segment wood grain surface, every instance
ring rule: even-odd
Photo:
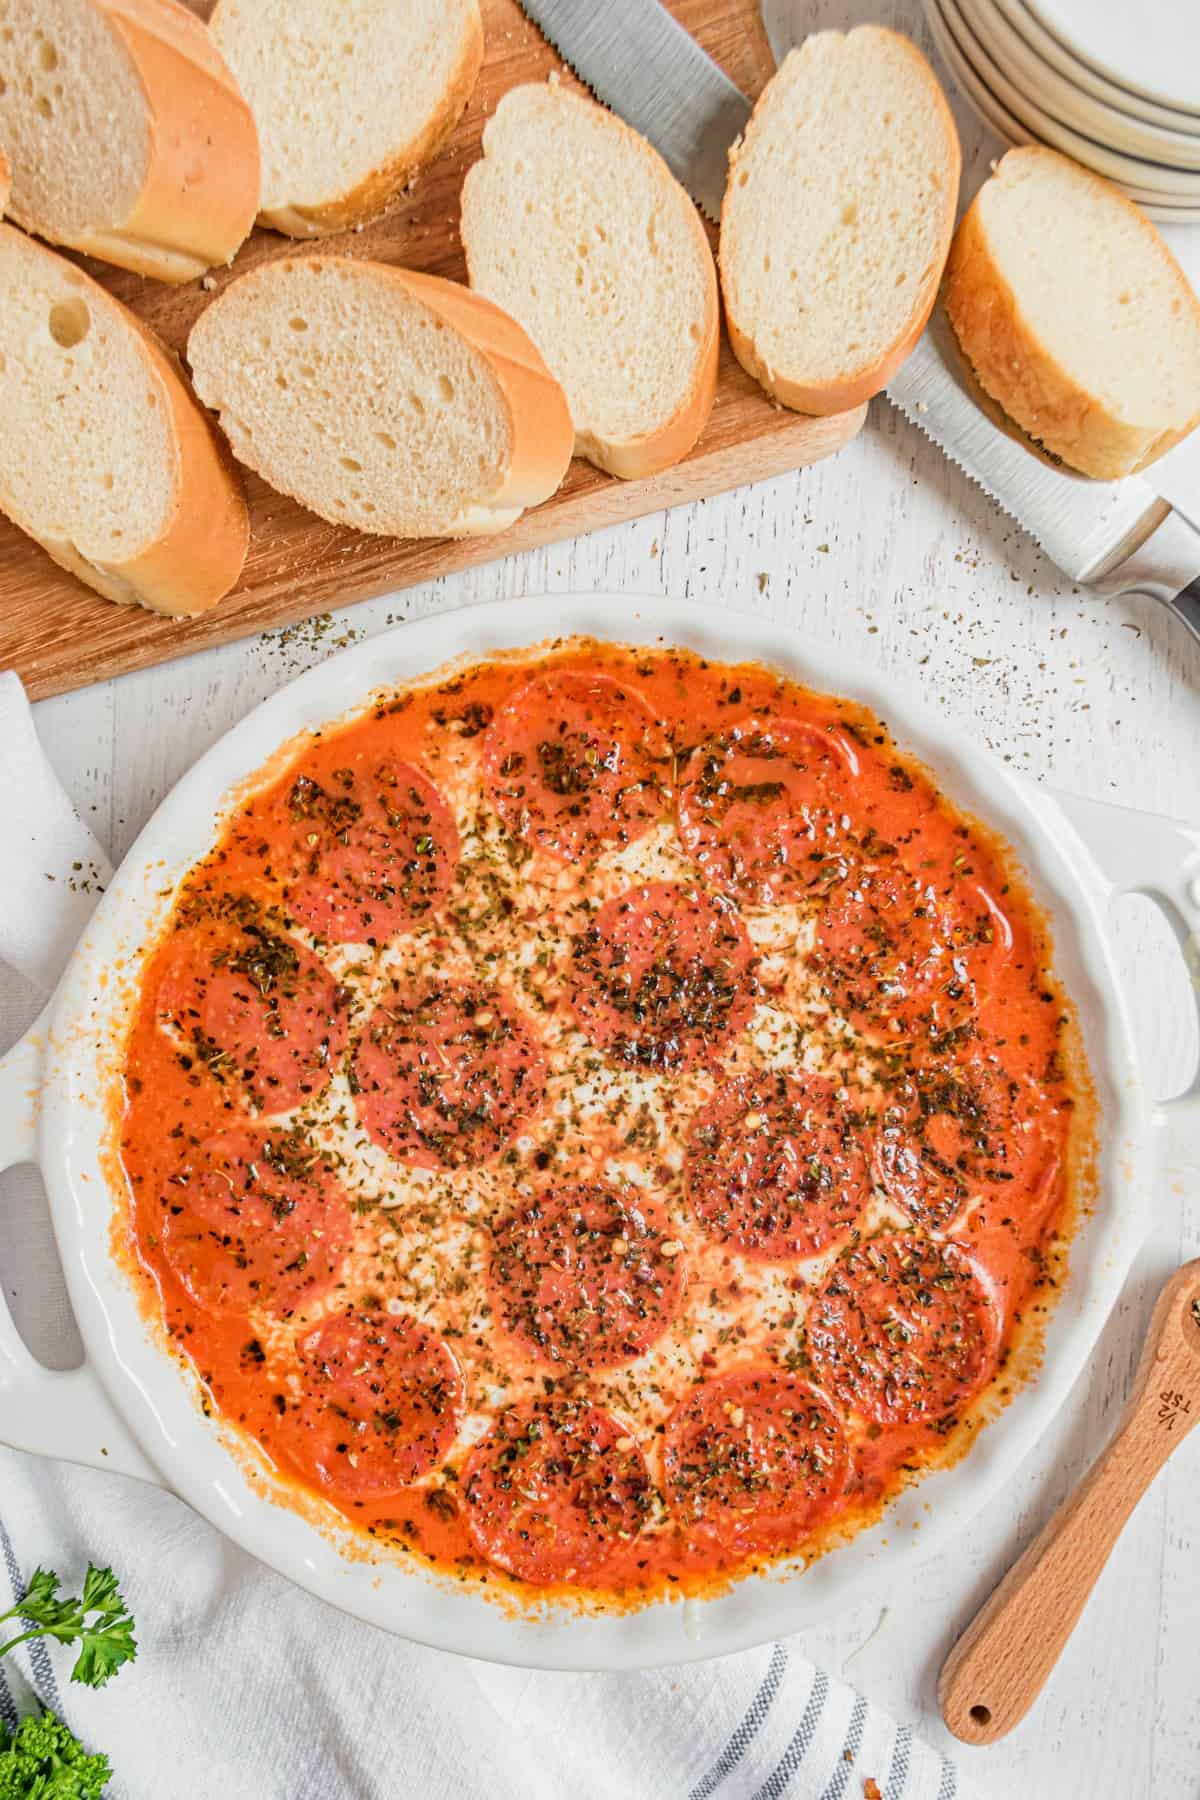
[[[779,409],[740,368],[723,340],[719,385],[711,419],[693,452],[678,466],[646,481],[622,483],[576,459],[559,494],[495,537],[454,541],[371,537],[328,524],[244,471],[252,527],[248,558],[238,588],[213,611],[190,621],[169,620],[105,601],[54,564],[39,547],[0,516],[0,668],[15,668],[35,699],[323,612],[332,606],[396,589],[795,469],[836,451],[859,430],[866,409],[816,420]],[[464,172],[478,156],[482,129],[502,94],[518,83],[543,78],[562,64],[513,0],[483,0],[487,50],[478,86],[450,143],[386,217],[365,228],[322,240],[321,249],[396,263],[459,279],[466,276],[459,231],[459,196]],[[674,13],[747,94],[757,94],[774,67],[755,0],[671,0]],[[153,327],[172,350],[181,351],[195,319],[214,296],[198,282],[172,288],[82,257],[82,265]],[[295,253],[296,241],[260,229],[239,252],[232,269],[213,272],[217,288],[262,260]]]

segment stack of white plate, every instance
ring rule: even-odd
[[[974,108],[1009,144],[1045,143],[1110,179],[1155,218],[1166,223],[1200,224],[1200,0],[924,0],[930,27],[943,57]]]

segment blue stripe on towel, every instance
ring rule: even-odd
[[[882,1800],[901,1800],[907,1786],[910,1767],[912,1739],[911,1727],[903,1724],[897,1731],[889,1770]]]
[[[958,1779],[957,1766],[943,1759],[943,1770],[936,1800],[953,1800],[953,1796],[957,1793]]]
[[[688,1800],[706,1800],[738,1764],[756,1737],[770,1710],[788,1662],[788,1652],[783,1644],[775,1643],[767,1672],[750,1706],[720,1756],[702,1779],[690,1792]]]
[[[813,1685],[805,1711],[787,1750],[772,1774],[753,1796],[753,1800],[778,1800],[785,1791],[797,1769],[801,1766],[810,1747],[828,1696],[829,1682],[825,1672],[817,1670]]]
[[[27,1645],[35,1691],[43,1704],[61,1713],[62,1704],[45,1640],[37,1637]],[[14,1602],[18,1604],[25,1591],[26,1584],[23,1580],[10,1538],[4,1524],[0,1520],[0,1544],[11,1583]]]
[[[0,1720],[11,1731],[15,1731],[19,1720],[19,1712],[8,1685],[7,1680],[2,1668],[0,1668]]]
[[[855,1759],[861,1746],[867,1711],[867,1702],[860,1696],[856,1696],[848,1726],[842,1754],[820,1800],[840,1800],[845,1791]]]

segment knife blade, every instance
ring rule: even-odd
[[[1142,592],[1168,605],[1200,641],[1200,532],[1138,475],[1115,482],[1097,482],[1056,464],[1002,416],[977,386],[943,313],[938,308],[912,354],[885,390],[889,399],[1028,532],[1070,580],[1107,594]],[[659,0],[520,0],[521,7],[588,89],[652,143],[704,213],[719,222],[730,148],[749,120],[752,105]]]
[[[1200,642],[1200,532],[1140,475],[1109,482],[1095,480],[1054,462],[1004,416],[979,386],[939,305],[911,355],[885,388],[890,401],[1036,540],[1051,561],[1076,583],[1108,596],[1139,591],[1167,606]]]
[[[1119,549],[1147,539],[1170,509],[1139,476],[1106,483],[1081,475],[1050,458],[1005,419],[978,385],[944,313],[937,308],[913,353],[885,390],[894,404],[1002,507],[1035,537],[1050,559],[1072,579],[1085,585],[1103,577]]]
[[[728,150],[750,120],[751,103],[676,19],[654,0],[520,0],[523,10],[593,95],[649,140],[710,221],[719,222],[728,171]]]

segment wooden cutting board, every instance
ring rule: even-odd
[[[245,471],[252,537],[240,585],[216,609],[195,620],[176,621],[105,601],[60,569],[31,541],[0,516],[0,669],[15,668],[35,699],[326,611],[350,601],[413,585],[459,569],[769,477],[818,460],[843,446],[859,429],[866,409],[818,420],[776,408],[741,369],[723,341],[719,387],[710,421],[689,458],[667,472],[642,482],[620,483],[576,459],[560,492],[496,537],[456,541],[373,538],[327,524]],[[478,87],[451,142],[389,216],[362,230],[323,240],[320,247],[466,279],[459,233],[459,193],[464,172],[477,157],[484,124],[504,91],[562,66],[514,0],[482,0],[487,49]],[[773,67],[756,0],[672,0],[672,11],[749,96],[759,93]],[[81,257],[84,267],[151,325],[174,350],[182,351],[191,325],[213,295],[197,282],[172,288]],[[229,270],[215,272],[217,287],[265,258],[295,253],[296,243],[273,232],[255,231]],[[192,0],[196,11],[208,12],[205,0]]]

